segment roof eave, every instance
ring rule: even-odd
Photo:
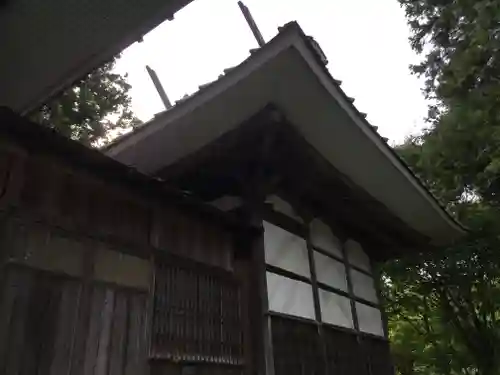
[[[107,151],[109,156],[118,155],[124,150],[160,129],[165,125],[187,114],[200,104],[212,99],[220,93],[233,85],[245,76],[250,74],[261,65],[282,51],[290,47],[295,47],[323,87],[335,101],[339,104],[348,115],[354,125],[362,132],[387,160],[426,201],[433,210],[435,214],[447,223],[445,233],[439,238],[433,238],[432,245],[440,246],[453,241],[464,235],[466,230],[456,221],[424,186],[394,151],[366,120],[364,115],[359,112],[350,100],[340,88],[338,82],[332,78],[325,66],[318,57],[317,51],[296,23],[290,23],[282,30],[280,34],[246,61],[224,77],[202,90],[171,110],[158,116],[147,126],[115,143]]]

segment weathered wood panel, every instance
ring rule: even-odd
[[[54,341],[54,347],[53,358],[50,373],[51,375],[62,374],[69,374],[73,364],[74,342],[75,328],[77,324],[78,316],[79,301],[81,297],[81,284],[76,280],[68,280],[65,287],[62,288],[59,308],[55,340]]]
[[[303,322],[291,319],[273,316],[271,322],[272,339],[275,371],[275,375],[286,375],[323,374],[323,370],[320,343],[316,324]],[[341,371],[337,373],[344,375]]]
[[[233,266],[232,256],[233,240],[232,234],[228,229],[222,228],[216,223],[207,221],[173,208],[167,208],[160,211],[156,211],[152,228],[151,238],[153,246],[158,248],[165,249],[179,255],[204,263],[223,268],[227,270],[231,270]]]
[[[0,373],[8,375],[13,374],[48,374],[52,375],[69,374],[102,375],[145,374],[147,357],[146,326],[146,294],[127,289],[119,289],[103,285],[94,285],[92,289],[90,323],[86,337],[80,338],[86,341],[83,368],[73,365],[75,328],[79,316],[78,312],[81,293],[81,284],[78,280],[41,271],[36,271],[24,266],[9,266],[5,275],[5,282],[1,291],[0,318]]]
[[[147,363],[146,310],[146,294],[129,289],[116,288],[102,284],[96,284],[92,287],[90,323],[86,340],[86,346],[83,364],[83,375],[111,375],[134,374],[144,374]]]
[[[81,240],[64,234],[47,226],[42,224],[24,221],[16,217],[10,216],[4,216],[1,222],[0,233],[0,247],[5,261],[29,266],[35,269],[50,271],[57,273],[63,273],[74,276],[81,276],[83,268],[83,260],[85,256],[85,250]]]
[[[69,369],[70,349],[71,338],[75,321],[79,286],[76,280],[54,275],[43,271],[34,271],[25,267],[11,266],[6,269],[4,288],[1,296],[0,315],[2,327],[0,335],[0,373],[7,374],[59,374]]]
[[[88,181],[80,175],[66,171],[61,171],[57,193],[58,198],[55,203],[58,220],[61,224],[69,228],[84,228],[88,227],[89,207],[89,185]]]
[[[388,342],[384,340],[365,336],[360,336],[353,332],[342,331],[323,324],[323,335],[326,352],[326,366],[329,374],[350,375],[394,375],[392,364]],[[323,374],[323,362],[321,346],[321,341],[316,324],[304,322],[291,318],[272,316],[271,323],[275,372],[276,375],[284,375]]]
[[[326,351],[329,371],[334,374],[357,375],[369,375],[368,370],[366,356],[361,349],[359,342],[358,336],[353,333],[344,332],[330,327],[324,327],[324,333],[326,344]]]
[[[148,291],[151,283],[152,273],[150,260],[128,255],[115,250],[111,250],[103,247],[105,245],[101,245],[95,252],[95,256],[93,274],[93,279],[124,286]]]
[[[390,351],[390,347],[389,342],[380,339],[364,337],[362,340],[363,348],[367,356],[368,363],[370,371],[370,375],[394,375],[394,368],[392,365],[392,359]]]

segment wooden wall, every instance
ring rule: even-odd
[[[127,188],[126,184],[97,177],[92,172],[66,163],[64,156],[30,151],[4,139],[0,141],[0,374],[80,374],[85,375],[144,374],[149,373],[151,297],[155,260],[159,254],[171,254],[233,274],[234,229],[222,222],[190,208],[156,199],[154,195]],[[199,367],[201,373],[240,373],[240,369],[221,363],[214,367]],[[163,365],[152,366],[154,373],[180,373],[181,367],[175,364]],[[235,292],[230,288],[226,297],[231,299]],[[230,317],[234,322],[238,323],[238,317]]]
[[[20,266],[12,266],[7,268],[2,292],[0,341],[0,368],[3,374],[111,374],[145,374],[147,369],[146,313],[146,294],[139,291],[128,290],[93,282],[86,292],[78,280],[70,277]],[[83,293],[87,294],[88,309],[83,297]]]
[[[100,238],[131,248],[142,247],[139,256],[147,257],[146,247],[168,250],[200,261],[227,269],[231,269],[230,249],[233,231],[216,218],[201,214],[195,209],[187,209],[182,205],[159,202],[153,194],[149,195],[147,190],[139,193],[118,180],[106,181],[97,177],[90,171],[78,169],[64,162],[64,155],[44,155],[40,153],[30,153],[21,147],[0,138],[0,212],[7,212],[19,216],[25,216],[32,220],[46,222],[50,224],[86,237]]]

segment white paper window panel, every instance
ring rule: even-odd
[[[306,241],[304,239],[270,223],[264,221],[264,234],[265,256],[266,263],[297,274],[303,276],[310,278],[310,271],[309,264]]]
[[[347,298],[331,292],[319,289],[319,297],[322,317],[322,321],[328,323],[349,328],[353,328],[353,321],[350,300]]]
[[[353,286],[353,292],[357,297],[362,298],[371,302],[378,303],[378,297],[373,278],[370,276],[355,270],[351,268],[351,279]]]
[[[339,257],[342,257],[341,243],[334,235],[329,227],[319,219],[314,219],[311,223],[310,227],[310,231],[311,241],[314,246],[330,253]]]
[[[344,263],[335,260],[327,256],[315,251],[314,256],[317,280],[322,283],[339,289],[343,291],[347,291],[348,289],[346,275],[346,271]]]
[[[368,256],[364,251],[361,245],[357,242],[353,240],[349,239],[345,244],[345,248],[347,256],[349,263],[360,268],[366,271],[371,272],[371,267],[370,260]]]
[[[271,272],[267,272],[267,289],[269,306],[269,310],[273,311],[310,319],[315,319],[315,314],[312,289],[311,285],[306,283],[287,278],[283,276],[275,274]]]
[[[379,309],[357,302],[356,303],[356,311],[358,318],[359,327],[360,331],[380,336],[384,336],[383,322],[381,312]]]
[[[273,210],[281,213],[302,223],[303,222],[302,218],[298,215],[296,213],[294,210],[292,205],[278,196],[274,195],[273,195],[266,197],[266,203],[268,203],[272,204],[273,208]]]

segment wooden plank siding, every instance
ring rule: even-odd
[[[197,363],[197,372],[209,374],[215,373],[242,374],[243,356],[238,288],[206,271],[210,270],[232,281],[234,243],[235,227],[199,212],[194,208],[164,201],[146,193],[140,193],[118,180],[113,182],[66,162],[65,158],[31,151],[16,143],[9,143],[3,138],[0,142],[0,373],[8,375],[40,374],[57,375],[145,375],[169,366],[162,357],[156,363],[150,352],[150,296],[156,259],[173,256],[177,261],[174,273],[164,272],[165,306],[182,314],[167,316],[173,334],[184,339],[170,342],[175,350],[191,353],[200,361],[203,353],[209,353],[214,363]],[[169,338],[163,325],[160,329],[161,336]],[[183,367],[172,362],[176,372],[181,372]],[[199,265],[194,269],[189,268],[191,264]],[[173,325],[176,318],[183,321]]]
[[[90,328],[86,334],[75,338],[86,342],[82,367],[72,365],[72,356],[74,328],[77,323],[80,282],[75,278],[32,269],[28,267],[14,265],[7,268],[7,281],[4,285],[0,307],[0,314],[2,321],[2,333],[0,337],[0,372],[4,374],[91,374],[95,375],[134,374],[144,374],[147,359],[145,355],[146,340],[145,329],[146,293],[127,290],[96,283],[92,287],[92,295]]]
[[[324,374],[320,346],[323,339],[326,346],[327,366],[329,374],[354,375],[383,375],[394,374],[390,354],[389,343],[385,339],[374,337],[356,335],[351,332],[326,325],[323,326],[323,335],[319,336],[315,322],[297,318],[274,315],[271,318],[271,325],[275,371],[275,375],[283,375]]]

